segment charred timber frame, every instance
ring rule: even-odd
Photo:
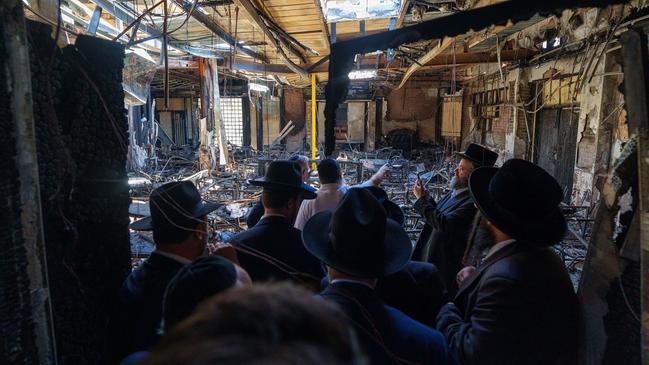
[[[335,135],[334,131],[336,114],[339,104],[345,100],[349,83],[348,73],[352,70],[355,55],[393,48],[405,43],[410,43],[424,39],[439,39],[463,34],[472,29],[483,29],[496,24],[504,24],[509,21],[516,22],[529,19],[537,13],[545,15],[570,8],[589,7],[602,7],[615,4],[623,3],[623,0],[579,0],[568,3],[564,0],[547,0],[542,2],[522,1],[507,1],[493,5],[462,12],[420,23],[415,25],[381,33],[332,44],[330,56],[328,83],[326,87],[325,126],[325,155],[330,156],[335,148]]]
[[[649,67],[647,41],[647,34],[640,29],[633,29],[628,31],[621,36],[622,51],[624,67],[624,91],[630,132],[637,135],[638,144],[637,149],[637,159],[639,194],[639,207],[635,214],[639,214],[640,232],[641,297],[641,356],[643,365],[649,363],[649,90],[647,86],[649,82]]]

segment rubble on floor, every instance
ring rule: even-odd
[[[129,184],[133,201],[129,210],[133,219],[148,215],[148,196],[153,189],[169,181],[189,180],[195,183],[205,201],[226,203],[208,216],[211,235],[210,242],[224,242],[236,233],[246,229],[246,218],[248,211],[261,195],[261,188],[249,185],[248,180],[263,176],[266,164],[274,160],[287,159],[293,154],[278,149],[259,154],[249,149],[235,149],[230,154],[233,161],[225,170],[211,173],[207,170],[198,170],[197,157],[180,148],[175,154],[167,154],[164,159],[155,159],[146,170],[129,174]],[[352,149],[340,152],[338,159],[345,183],[351,185],[363,183],[387,163],[391,167],[389,176],[382,184],[390,199],[401,207],[405,216],[405,229],[414,244],[426,223],[413,208],[416,198],[411,191],[418,177],[423,181],[434,199],[439,199],[449,191],[449,184],[454,174],[456,159],[442,147],[432,146],[411,151],[411,159],[404,158],[402,150],[388,147],[371,152],[363,152]],[[569,221],[570,233],[564,241],[553,247],[565,263],[575,287],[579,282],[586,252],[592,213],[585,207],[566,206],[564,211]],[[152,238],[141,232],[131,232],[134,265],[153,250]],[[308,183],[318,188],[317,171],[311,171]],[[309,152],[303,151],[302,155],[308,156]]]

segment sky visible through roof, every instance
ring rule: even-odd
[[[325,10],[326,18],[328,23],[350,20],[370,19],[396,17],[399,13],[401,0],[321,0]]]

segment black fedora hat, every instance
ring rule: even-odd
[[[510,159],[504,163],[502,168],[484,167],[474,170],[469,177],[469,189],[474,201],[481,212],[488,220],[502,231],[515,239],[534,244],[549,246],[559,242],[565,235],[567,227],[565,218],[560,210],[559,205],[563,197],[562,189],[555,179],[540,167],[530,162],[519,159]]]
[[[356,188],[362,188],[367,190],[372,193],[385,210],[387,214],[387,217],[393,220],[403,227],[405,221],[405,217],[403,212],[401,208],[395,203],[389,200],[387,193],[381,188],[373,186],[367,187],[353,187]]]
[[[473,143],[471,143],[465,151],[456,153],[462,158],[467,159],[473,162],[476,167],[490,167],[494,165],[498,158],[498,154],[490,150],[483,146]]]
[[[263,178],[248,181],[251,185],[260,186],[266,189],[272,190],[295,191],[302,193],[304,199],[312,199],[316,198],[316,189],[302,182],[302,173],[300,165],[294,161],[272,161],[269,165]]]
[[[237,272],[233,263],[220,256],[202,256],[181,268],[170,281],[164,293],[162,314],[165,329],[170,328],[190,315],[199,303],[209,297],[222,292],[236,284],[237,278]]]
[[[413,247],[407,234],[398,223],[388,218],[385,211],[373,194],[366,189],[353,188],[348,191],[333,211],[326,211],[318,213],[308,220],[302,233],[302,239],[307,250],[329,266],[351,275],[364,278],[372,278],[385,276],[396,272],[405,266],[410,259]]]
[[[150,195],[149,201],[151,216],[141,219],[129,225],[130,229],[143,231],[152,230],[158,230],[169,226],[190,227],[194,227],[197,218],[201,217],[215,210],[224,204],[218,203],[203,203],[200,194],[194,184],[189,181],[179,181],[167,183],[155,189]]]

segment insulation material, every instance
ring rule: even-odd
[[[127,133],[128,129],[122,85],[122,73],[124,53],[122,45],[94,38],[80,36],[74,45],[56,51],[50,35],[51,27],[31,24],[30,38],[30,57],[34,95],[34,107],[45,242],[47,250],[48,268],[59,364],[100,363],[106,359],[107,327],[110,311],[114,307],[120,286],[130,269],[130,253],[128,223],[129,196],[126,173]]]
[[[462,95],[446,96],[443,98],[442,109],[442,122],[441,135],[445,137],[460,137],[462,120]]]

